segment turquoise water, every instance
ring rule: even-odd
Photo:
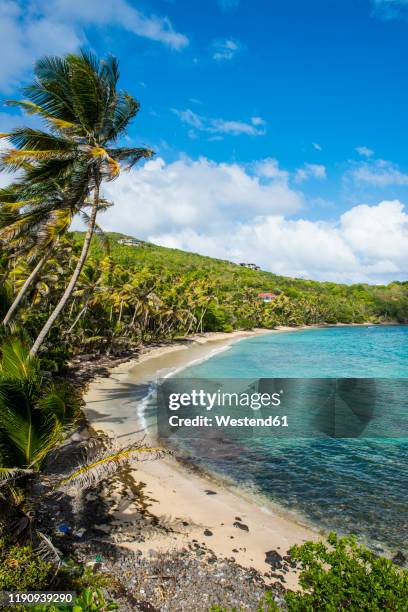
[[[195,440],[191,441],[188,451],[203,466],[230,478],[238,485],[262,494],[281,505],[296,512],[318,526],[344,533],[355,533],[374,548],[387,551],[403,550],[407,554],[408,502],[408,439],[346,439],[318,438],[278,439],[266,436],[250,438],[243,443],[224,438],[211,440],[211,449]],[[218,354],[204,362],[185,369],[182,374],[183,378],[208,378],[295,377],[299,378],[332,377],[406,378],[408,374],[408,326],[382,326],[376,327],[325,328],[252,337],[235,344],[227,351]],[[407,410],[407,397],[399,397],[400,404]]]

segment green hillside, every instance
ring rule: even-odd
[[[253,297],[259,292],[271,292],[288,299],[294,307],[302,308],[313,312],[292,315],[285,308],[287,319],[279,322],[296,324],[307,322],[351,322],[395,320],[402,322],[408,321],[408,282],[394,282],[386,286],[362,284],[347,285],[330,282],[323,282],[280,276],[266,271],[249,269],[234,263],[176,249],[166,248],[139,240],[141,246],[128,246],[119,244],[119,240],[135,238],[118,233],[108,233],[110,248],[110,255],[113,261],[124,268],[135,272],[143,270],[165,277],[171,277],[189,279],[205,279],[214,289],[215,295],[231,299],[238,294],[250,293]],[[100,259],[105,255],[101,242],[94,239],[90,257]],[[82,242],[82,234],[76,233],[75,239]],[[305,300],[311,303],[304,304]],[[275,311],[279,310],[276,304]]]

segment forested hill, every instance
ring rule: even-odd
[[[280,276],[266,271],[249,269],[228,261],[159,246],[117,233],[107,233],[111,261],[130,273],[157,276],[156,292],[163,283],[163,292],[170,291],[166,285],[174,280],[193,284],[200,280],[205,286],[204,291],[214,298],[212,306],[208,310],[220,318],[219,323],[209,320],[209,313],[204,317],[207,327],[240,326],[237,319],[242,318],[241,324],[245,326],[245,319],[250,326],[251,314],[259,304],[258,292],[270,292],[277,296],[260,310],[267,312],[270,320],[264,320],[263,324],[283,323],[287,324],[353,322],[394,320],[404,322],[408,321],[408,282],[393,282],[386,286],[362,284],[347,285],[330,282],[323,282]],[[107,255],[106,248],[101,241],[94,238],[90,258],[103,260]],[[82,242],[83,234],[75,233],[75,241]],[[120,244],[124,240],[134,241],[136,245]],[[257,324],[263,323],[258,319]]]

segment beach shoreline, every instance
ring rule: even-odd
[[[172,526],[168,532],[162,531],[146,538],[144,542],[132,542],[131,534],[121,542],[122,546],[145,553],[153,549],[159,552],[182,549],[195,541],[210,548],[217,557],[232,558],[242,566],[255,569],[262,574],[271,570],[271,564],[266,563],[266,553],[272,551],[284,557],[291,545],[320,537],[315,530],[291,516],[282,508],[275,507],[257,496],[253,496],[209,474],[193,469],[172,455],[153,461],[132,463],[132,475],[141,488],[148,509],[161,523]],[[137,358],[113,368],[108,378],[97,378],[92,381],[84,397],[86,418],[92,428],[118,440],[121,445],[141,438],[145,432],[128,426],[138,423],[138,417],[134,414],[139,388],[144,394],[148,389],[149,378],[156,377],[158,372],[166,373],[175,368],[183,368],[194,362],[205,359],[246,337],[291,331],[299,328],[284,328],[277,330],[255,330],[251,332],[211,333],[189,338],[187,344],[176,343],[147,350]],[[113,526],[121,528],[128,523],[134,511],[131,503],[113,514]],[[296,588],[297,580],[293,570],[288,569],[282,577],[286,587]],[[155,440],[149,432],[146,437],[146,444],[155,444]]]
[[[113,514],[113,524],[121,529],[126,525],[129,532],[128,541],[125,536],[120,543],[131,550],[146,553],[151,549],[161,552],[184,549],[195,542],[207,546],[218,556],[233,559],[242,566],[255,569],[262,574],[271,570],[271,565],[266,562],[268,550],[284,557],[291,545],[321,538],[321,534],[300,517],[249,491],[244,491],[229,483],[189,465],[173,456],[166,456],[156,461],[139,462],[132,464],[132,476],[139,485],[149,512],[161,523],[172,527],[136,542],[132,541],[129,520],[135,509],[130,502],[124,510],[118,500],[116,505],[122,508]],[[85,415],[92,429],[114,438],[123,446],[146,435],[146,444],[158,443],[153,434],[141,428],[137,407],[148,393],[152,381],[210,357],[219,351],[226,350],[242,338],[325,327],[338,327],[342,324],[295,327],[283,327],[273,330],[260,329],[247,332],[212,332],[179,340],[167,345],[146,348],[140,355],[111,369],[108,377],[97,377],[91,382],[85,395]],[[288,567],[281,577],[286,587],[297,588],[297,574]],[[352,326],[373,325],[369,322]]]

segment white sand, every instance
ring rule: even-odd
[[[143,492],[149,499],[149,510],[166,524],[176,525],[177,529],[167,535],[150,535],[145,543],[124,544],[139,550],[166,550],[183,547],[193,539],[205,544],[214,551],[217,556],[234,557],[242,566],[253,567],[262,572],[269,571],[270,567],[265,562],[265,551],[276,550],[283,556],[291,545],[319,537],[317,533],[280,509],[254,496],[245,495],[240,491],[193,472],[170,456],[159,460],[135,464],[134,480],[144,483]],[[196,337],[186,344],[178,344],[150,349],[137,359],[114,368],[109,378],[100,378],[93,381],[85,397],[86,405],[85,412],[93,428],[117,437],[119,441],[124,443],[141,438],[144,433],[137,410],[141,398],[147,394],[149,381],[155,380],[159,371],[162,375],[173,368],[181,368],[196,360],[200,360],[246,336],[267,333],[265,329],[253,332],[237,332],[229,334],[213,333]],[[116,520],[121,521],[129,520],[133,509],[130,504],[126,510],[117,513]],[[286,574],[287,586],[296,587],[296,575]],[[248,528],[248,532],[233,526],[238,517]],[[213,535],[205,536],[204,529],[210,530]],[[206,490],[212,490],[217,494],[207,494]]]

